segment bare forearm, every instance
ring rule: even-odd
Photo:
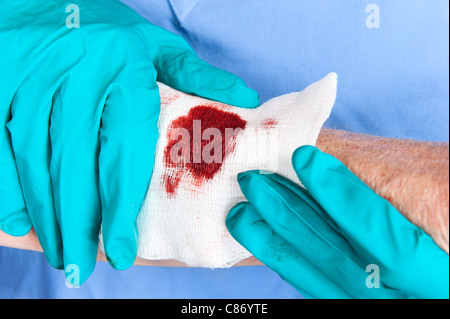
[[[449,234],[449,143],[434,143],[400,139],[384,138],[323,128],[320,134],[316,146],[323,151],[336,157],[341,161],[370,187],[381,196],[388,200],[408,219],[431,235],[440,247],[448,253]],[[31,250],[42,251],[41,247],[33,230],[28,235],[21,237],[15,237],[9,236],[0,231],[0,246]],[[153,266],[167,266],[178,267],[187,265],[175,260],[169,260],[151,261],[137,258],[135,264]],[[262,264],[256,259],[252,257],[242,261],[237,265],[255,265]],[[99,261],[107,261],[100,249],[97,257]]]
[[[407,219],[427,232],[435,241],[438,245],[448,253],[449,249],[449,143],[426,142],[404,139],[385,138],[324,128],[321,132],[316,146],[323,151],[336,157],[378,194],[391,202]]]

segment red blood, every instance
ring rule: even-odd
[[[164,178],[164,180],[166,191],[169,194],[175,194],[175,191],[178,186],[179,182],[180,182],[180,178],[177,173],[176,177],[170,177],[169,175],[165,175]]]
[[[265,120],[261,123],[263,127],[269,128],[273,128],[279,123],[276,120],[272,119],[267,119]]]
[[[174,102],[175,101],[179,98],[179,94],[173,94],[175,95],[165,96],[161,97],[161,105],[163,106],[167,106]]]
[[[236,114],[224,111],[210,105],[200,105],[191,109],[187,115],[179,117],[172,122],[168,132],[168,143],[164,151],[164,163],[167,168],[175,168],[175,174],[165,175],[164,180],[167,195],[174,194],[183,176],[190,179],[192,184],[198,186],[207,180],[211,180],[220,169],[227,155],[234,150],[236,132],[231,136],[226,135],[230,133],[230,129],[245,129],[247,122]],[[205,146],[214,141],[217,136],[211,135],[206,141],[202,138],[204,131],[209,128],[216,128],[216,132],[220,131],[221,141],[221,149],[222,153],[219,157],[220,160],[209,163],[205,162],[203,156]],[[183,147],[188,147],[189,155],[189,160],[182,160],[178,163],[174,162],[171,156],[171,150],[176,144],[179,156],[184,155],[180,147],[182,138],[180,134],[176,140],[171,134],[176,128],[182,128],[189,132],[190,144]],[[220,155],[213,152],[209,155]],[[198,140],[194,141],[196,135]],[[193,122],[199,120],[201,122]],[[210,152],[214,150],[210,148]]]

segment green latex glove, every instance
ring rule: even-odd
[[[232,236],[258,259],[276,272],[300,292],[310,298],[449,298],[449,256],[435,244],[430,237],[400,214],[390,203],[376,194],[338,160],[312,146],[303,146],[295,151],[292,160],[295,171],[305,189],[285,178],[275,174],[262,174],[257,171],[243,172],[237,177],[243,193],[248,200],[233,207],[227,216],[226,224]],[[367,288],[374,284],[372,268],[365,269],[369,265],[376,265],[379,270],[379,288]]]
[[[102,223],[106,255],[111,265],[117,269],[124,269],[132,265],[136,257],[138,238],[135,226],[135,219],[145,195],[152,172],[155,146],[158,138],[157,124],[160,108],[160,101],[157,80],[179,90],[241,107],[258,107],[259,100],[256,92],[248,88],[241,79],[227,72],[213,67],[200,59],[182,38],[151,24],[119,1],[103,0],[76,0],[79,10],[80,28],[67,28],[66,19],[77,11],[65,11],[71,1],[28,0],[0,1],[0,124],[0,229],[9,234],[18,236],[26,234],[33,225],[48,262],[56,269],[74,265],[79,267],[79,283],[84,282],[94,269],[97,253],[99,228]],[[68,23],[77,23],[70,17]]]

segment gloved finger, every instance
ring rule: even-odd
[[[22,236],[27,234],[31,228],[31,224],[24,200],[20,184],[9,133],[5,122],[9,120],[9,103],[7,108],[5,107],[4,100],[0,97],[1,114],[2,118],[0,121],[2,125],[0,132],[0,167],[2,168],[0,171],[0,202],[2,206],[0,209],[0,230],[12,236]]]
[[[239,203],[230,210],[226,220],[226,226],[232,236],[244,247],[248,250],[259,260],[273,270],[298,291],[308,298],[352,298],[347,292],[328,278],[323,272],[296,250],[272,229],[268,223],[263,219],[249,203]]]
[[[324,282],[332,282],[343,289],[353,298],[389,298],[404,297],[404,294],[394,291],[383,286],[379,289],[368,289],[366,282],[367,275],[365,267],[361,267],[359,258],[349,243],[336,230],[334,226],[330,226],[330,221],[323,217],[327,215],[301,187],[278,175],[272,174],[260,174],[253,172],[240,173],[238,179],[242,191],[254,209],[262,219],[300,255],[314,265],[322,274]]]
[[[270,192],[280,192],[280,196],[287,199],[292,206],[291,207],[296,209],[292,213],[303,219],[307,219],[309,223],[313,225],[317,224],[320,225],[325,222],[326,224],[332,231],[327,232],[330,236],[334,236],[335,246],[339,243],[345,246],[346,249],[351,249],[345,238],[340,235],[338,226],[326,213],[323,209],[314,199],[307,190],[290,180],[278,174],[267,172],[262,173],[256,170],[254,171],[249,171],[238,174],[238,181],[240,182],[240,186],[248,185],[248,181],[251,181],[257,185],[268,184],[266,185],[273,188]],[[253,189],[246,187],[253,195],[258,195],[253,193]]]
[[[0,92],[0,192],[0,230],[12,236],[22,236],[27,234],[31,227],[31,222],[26,207],[21,188],[16,164],[12,147],[10,133],[6,125],[11,119],[11,103],[16,92],[18,83],[14,80],[17,75],[17,71],[12,67],[10,50],[4,50],[0,63],[0,70],[2,70],[2,80]],[[5,26],[3,24],[4,19],[1,19],[0,26],[0,47],[6,47],[11,44],[9,39],[2,30]],[[7,4],[2,3],[2,6]]]
[[[158,137],[158,130],[157,125],[160,109],[160,99],[158,87],[156,83],[156,72],[150,60],[144,56],[140,56],[135,52],[136,56],[132,59],[137,63],[130,63],[118,72],[108,91],[108,95],[102,117],[102,124],[100,132],[100,140],[101,144],[99,160],[99,171],[100,191],[102,203],[102,232],[106,257],[111,265],[116,269],[121,270],[130,267],[135,260],[137,252],[138,238],[135,219],[144,199],[154,165],[154,154]]]
[[[183,38],[159,27],[154,26],[149,30],[142,30],[142,33],[151,33],[151,37],[154,47],[152,50],[153,62],[158,73],[158,81],[162,82],[176,89],[186,93],[195,95],[233,105],[246,108],[254,108],[260,105],[259,98],[257,92],[249,88],[242,79],[224,70],[214,67],[201,59],[197,55]]]
[[[312,146],[303,146],[296,150],[291,160],[300,180],[312,196],[336,223],[341,231],[362,258],[371,264],[375,264],[380,267],[381,279],[386,285],[407,292],[417,297],[430,298],[448,298],[449,290],[449,259],[447,254],[436,245],[430,237],[400,214],[389,202],[379,196],[366,185],[344,165],[338,160],[332,156],[324,153]]]
[[[101,113],[104,105],[106,88],[108,84],[101,78],[93,78],[91,73],[83,72],[84,62],[76,65],[64,79],[53,100],[53,107],[51,115],[50,137],[51,141],[51,152],[50,172],[53,186],[55,207],[63,243],[64,267],[77,270],[78,277],[71,276],[71,285],[83,284],[93,271],[96,263],[101,219],[101,204],[98,183],[99,132]]]
[[[0,200],[2,208],[11,204],[24,213],[25,202],[31,220],[48,262],[55,268],[63,268],[61,238],[54,207],[51,181],[49,171],[50,154],[49,131],[49,120],[53,96],[59,85],[65,70],[70,69],[80,56],[80,52],[70,39],[64,39],[63,34],[70,31],[61,24],[60,16],[50,9],[58,4],[40,3],[39,8],[43,14],[51,12],[41,22],[30,28],[32,19],[24,22],[29,27],[23,27],[23,12],[29,10],[28,6],[24,9],[23,3],[15,3],[5,7],[6,16],[0,28],[0,47],[11,46],[12,50],[5,50],[0,63],[2,74],[2,88],[0,92],[0,105],[11,107],[13,114],[8,126],[11,133],[11,138],[17,169],[18,180],[14,181],[11,155],[6,159],[10,163],[6,172],[10,176],[5,183],[10,189],[4,193],[12,199],[6,201]],[[18,184],[19,179],[24,199],[19,200]],[[20,228],[29,229],[30,223],[25,220]],[[53,34],[48,33],[49,27],[60,28]],[[33,34],[24,41],[24,37],[32,28]],[[60,51],[64,50],[65,54],[61,56]],[[22,221],[26,218],[23,213]]]
[[[51,154],[49,136],[49,121],[53,95],[59,74],[53,71],[50,65],[44,77],[39,77],[43,72],[36,71],[34,76],[25,78],[16,93],[11,105],[12,119],[7,125],[11,135],[12,144],[23,194],[30,219],[45,255],[50,265],[58,269],[63,269],[62,252],[62,244],[53,201],[53,192],[49,170],[49,163]]]

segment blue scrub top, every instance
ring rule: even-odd
[[[232,0],[223,1],[215,0],[122,0],[151,22],[183,36],[202,58],[214,65],[238,75],[259,92],[262,102],[279,95],[300,90],[331,72],[339,73],[338,94],[336,103],[326,127],[376,135],[434,141],[449,141],[449,2],[445,0],[378,0],[340,1],[256,0],[252,1]],[[125,271],[115,271],[107,263],[99,263],[92,277],[80,288],[66,288],[63,273],[50,268],[41,253],[0,248],[0,298],[250,298],[301,298],[303,297],[266,266],[244,267],[217,270],[134,266]]]

